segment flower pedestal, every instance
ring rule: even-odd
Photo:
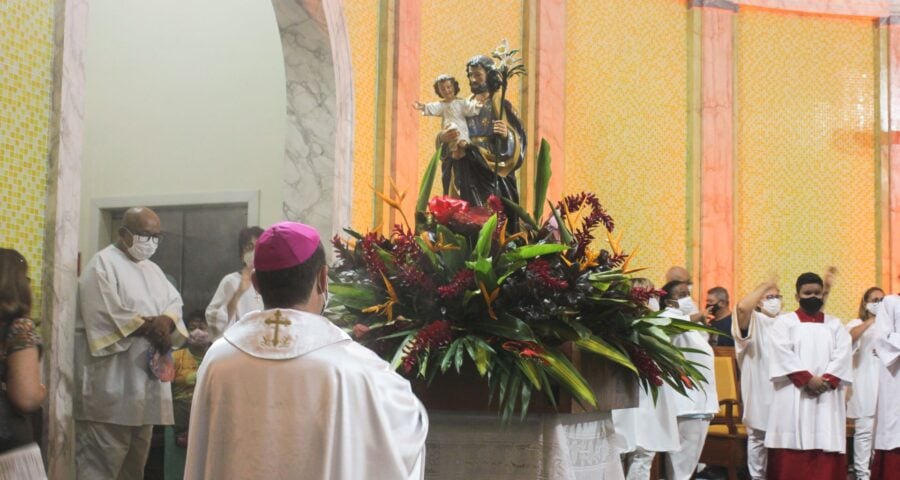
[[[496,480],[564,478],[581,479],[624,479],[610,409],[637,407],[639,385],[634,375],[621,366],[565,345],[563,350],[591,386],[598,401],[598,407],[585,409],[562,389],[557,396],[558,404],[556,409],[541,392],[535,392],[530,402],[529,413],[524,419],[514,416],[507,425],[500,421],[496,393],[490,404],[488,383],[468,364],[458,375],[454,370],[438,376],[428,386],[424,380],[413,381],[413,389],[429,411],[430,429],[427,444],[426,479],[433,480],[468,478],[489,478]]]

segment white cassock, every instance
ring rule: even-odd
[[[75,419],[131,426],[173,424],[173,414],[170,383],[160,381],[149,371],[148,358],[149,343],[145,338],[130,335],[144,324],[142,317],[166,315],[173,319],[176,329],[172,335],[173,345],[180,345],[188,335],[182,320],[182,298],[155,263],[149,260],[134,263],[116,245],[110,245],[96,254],[87,265],[79,280],[78,311],[75,330]]]
[[[152,425],[173,424],[172,397],[170,383],[161,381],[150,372],[148,357],[151,346],[147,339],[132,334],[145,323],[142,317],[166,315],[173,319],[176,328],[171,335],[173,345],[180,345],[189,336],[181,318],[182,299],[157,265],[149,260],[134,262],[115,246],[111,245],[96,254],[87,265],[80,278],[74,342],[75,356],[75,372],[74,417],[76,421],[76,472],[79,479],[108,478],[138,478],[142,473],[150,445]]]
[[[689,331],[673,337],[672,344],[677,347],[698,350],[703,353],[688,352],[684,353],[686,360],[700,364],[698,370],[707,379],[706,383],[687,390],[687,397],[676,392],[674,396],[678,427],[680,448],[669,453],[666,464],[667,478],[679,480],[692,478],[697,466],[708,431],[710,420],[719,411],[714,366],[714,353],[708,342],[709,335],[704,332]],[[686,316],[676,309],[668,308],[659,315],[666,317],[688,320]]]
[[[751,314],[747,335],[742,334],[737,321],[732,322],[732,335],[735,341],[735,354],[741,373],[741,391],[743,407],[743,422],[748,430],[748,469],[752,479],[765,478],[766,464],[766,452],[764,444],[769,412],[774,391],[773,385],[769,378],[769,363],[768,344],[770,332],[776,319],[754,310]]]
[[[680,395],[666,384],[658,388],[657,400],[655,405],[651,394],[642,387],[639,392],[639,406],[635,408],[613,410],[612,414],[615,430],[625,441],[625,452],[629,453],[627,460],[627,480],[649,480],[652,462],[656,452],[676,451],[680,448],[678,427],[675,408],[675,395]]]
[[[844,453],[846,428],[845,387],[852,380],[851,353],[851,339],[840,319],[825,314],[823,323],[802,322],[795,311],[777,316],[770,333],[770,378],[775,389],[766,430],[765,448],[797,450],[821,450],[828,452]],[[788,374],[807,371],[816,377],[829,374],[841,380],[838,387],[814,397],[793,384]]]
[[[423,479],[428,418],[425,409],[411,390],[409,382],[390,369],[389,365],[370,350],[353,341],[323,316],[287,309],[275,309],[251,313],[232,326],[208,351],[199,370],[192,405],[185,479],[275,479],[302,478],[306,480]]]
[[[872,451],[872,438],[878,387],[878,381],[880,364],[875,354],[875,341],[877,336],[874,325],[864,332],[857,340],[852,343],[853,385],[847,404],[847,417],[854,419],[854,469],[858,479],[865,480],[869,478],[869,467]],[[845,326],[848,332],[864,323],[861,319],[853,319]]]
[[[227,328],[245,315],[252,312],[262,310],[263,306],[260,296],[252,285],[239,298],[234,316],[228,317],[227,306],[240,285],[241,277],[241,272],[234,272],[223,277],[212,299],[205,312],[210,340],[214,341],[221,338]]]
[[[879,386],[875,419],[875,430],[874,449],[888,451],[900,448],[900,399],[900,298],[896,295],[885,296],[876,319],[876,324],[868,330],[876,329],[876,337],[875,346],[877,357],[880,363],[879,372]]]

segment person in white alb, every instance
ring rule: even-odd
[[[626,480],[649,480],[653,459],[657,453],[680,450],[678,426],[676,419],[675,396],[680,394],[666,384],[662,384],[659,387],[655,403],[650,392],[643,388],[639,388],[639,400],[637,408],[619,409],[611,411],[616,433],[622,436],[626,443],[625,452]],[[654,286],[648,279],[636,278],[632,280],[632,289],[642,289],[648,293],[654,291]],[[659,311],[659,299],[651,296],[648,302],[648,308],[653,311]],[[680,311],[669,311],[667,315],[681,317]]]
[[[782,297],[779,289],[774,281],[768,281],[760,285],[737,304],[737,319],[732,324],[732,336],[735,341],[735,353],[741,374],[741,392],[743,407],[743,422],[747,430],[747,456],[748,470],[752,480],[761,480],[766,478],[767,452],[764,445],[771,401],[774,391],[773,385],[769,378],[769,362],[768,345],[770,332],[777,316],[781,313]]]
[[[797,311],[783,314],[776,319],[770,333],[770,378],[775,389],[771,404],[765,443],[768,452],[767,479],[780,479],[846,480],[846,426],[845,387],[852,382],[852,340],[840,320],[824,313],[825,291],[823,280],[819,275],[809,272],[800,275],[796,282],[796,299],[801,307]]]
[[[191,412],[185,479],[236,480],[303,478],[307,480],[402,480],[423,478],[428,419],[425,409],[411,390],[410,383],[370,350],[351,340],[347,334],[321,315],[327,303],[328,284],[324,250],[316,229],[299,223],[283,222],[271,226],[260,236],[255,251],[253,281],[264,302],[265,310],[247,314],[210,347],[198,372]]]
[[[110,479],[141,479],[149,450],[153,425],[170,425],[174,421],[170,382],[161,380],[150,364],[155,352],[165,357],[173,345],[182,343],[188,335],[182,320],[182,298],[157,265],[149,260],[158,245],[161,228],[158,216],[148,208],[133,208],[126,211],[117,242],[100,251],[89,261],[79,281],[78,306],[75,328],[75,393],[74,398],[76,479],[85,480]]]
[[[879,373],[877,403],[875,417],[874,457],[871,466],[871,479],[876,480],[897,480],[900,476],[900,401],[900,328],[900,295],[891,295],[884,298],[878,311],[873,329],[875,330],[875,354],[879,362],[878,373]]]
[[[237,272],[233,272],[223,277],[205,313],[211,342],[221,338],[227,328],[246,314],[254,311],[261,310],[263,306],[260,297],[253,286],[251,280],[254,250],[257,239],[263,231],[258,225],[241,229],[238,236],[238,250],[242,263],[242,269]]]
[[[695,350],[684,354],[686,359],[696,363],[700,372],[708,380],[702,385],[694,385],[687,390],[687,395],[674,394],[680,448],[668,453],[666,464],[666,478],[674,480],[687,480],[692,478],[696,470],[711,420],[719,410],[714,368],[714,353],[708,342],[708,333],[696,331],[689,331],[673,337],[672,342],[673,346]],[[684,320],[691,318],[697,308],[691,298],[687,283],[675,280],[667,283],[663,288],[666,293],[660,300],[661,306],[667,307],[661,315]]]
[[[861,300],[857,319],[851,320],[846,326],[853,342],[853,386],[847,404],[847,417],[854,420],[853,467],[857,480],[867,480],[871,477],[869,469],[872,455],[872,440],[878,385],[879,363],[874,353],[875,331],[871,328],[874,324],[877,311],[884,296],[883,289],[871,286],[864,294]]]

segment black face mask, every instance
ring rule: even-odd
[[[799,302],[801,309],[810,314],[814,314],[820,311],[824,303],[822,299],[818,297],[799,298]]]
[[[708,304],[706,305],[706,309],[710,314],[714,314],[719,310],[720,306],[720,305],[716,303],[717,304]]]

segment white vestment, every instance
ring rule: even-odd
[[[145,323],[142,317],[166,315],[174,320],[176,328],[172,335],[172,343],[177,346],[185,340],[188,334],[181,318],[182,298],[157,265],[149,260],[134,263],[116,245],[110,245],[96,254],[87,265],[79,281],[78,307],[75,329],[75,403],[74,416],[76,420],[132,426],[173,424],[171,384],[158,380],[149,370],[148,353],[151,344],[143,337],[131,335]]]
[[[223,277],[212,299],[205,312],[210,340],[214,341],[221,338],[227,328],[238,320],[249,313],[263,309],[261,298],[252,285],[242,294],[237,303],[234,316],[229,317],[227,310],[228,304],[238,289],[241,279],[241,272],[234,272]]]
[[[851,354],[852,349],[850,336],[839,319],[826,314],[823,323],[801,322],[796,312],[781,314],[775,321],[770,333],[770,376],[775,390],[772,401],[766,433],[765,447],[770,448],[801,450],[822,450],[826,452],[844,453],[846,428],[845,387],[852,380]],[[838,388],[827,391],[818,396],[813,396],[793,384],[788,375],[792,373],[807,371],[815,376],[831,375],[841,380]]]
[[[288,309],[276,309],[251,313],[236,323],[209,349],[199,370],[192,405],[185,479],[275,479],[302,478],[306,480],[387,480],[423,478],[428,418],[424,408],[412,391],[409,382],[390,369],[389,365],[370,350],[353,341],[341,330],[321,316]]]
[[[862,334],[853,344],[853,386],[847,404],[847,416],[851,418],[874,417],[877,397],[879,369],[880,365],[875,355],[876,330],[872,326]],[[848,332],[863,323],[861,319],[853,319],[845,326]]]
[[[426,116],[442,116],[442,130],[451,126],[455,126],[459,132],[458,140],[470,141],[466,118],[478,115],[483,105],[473,99],[461,99],[457,98],[449,102],[442,101],[436,102],[432,102],[425,104],[422,114]]]
[[[875,345],[876,353],[881,365],[879,369],[879,387],[875,419],[875,432],[874,449],[879,450],[892,450],[900,447],[900,407],[898,403],[900,396],[900,298],[896,295],[891,295],[884,298],[876,318],[876,322],[870,330],[877,328]]]
[[[747,336],[743,336],[741,332],[737,321],[732,323],[732,335],[735,341],[735,354],[741,373],[741,390],[743,406],[743,422],[747,427],[764,431],[767,427],[770,406],[774,392],[773,384],[769,378],[770,369],[769,364],[768,338],[775,319],[755,310],[751,315]]]
[[[638,408],[618,409],[612,411],[612,416],[616,432],[625,439],[625,452],[629,452],[639,449],[655,452],[665,452],[679,449],[679,437],[676,418],[675,401],[674,396],[679,394],[666,384],[658,388],[657,401],[655,405],[651,393],[640,387]]]

